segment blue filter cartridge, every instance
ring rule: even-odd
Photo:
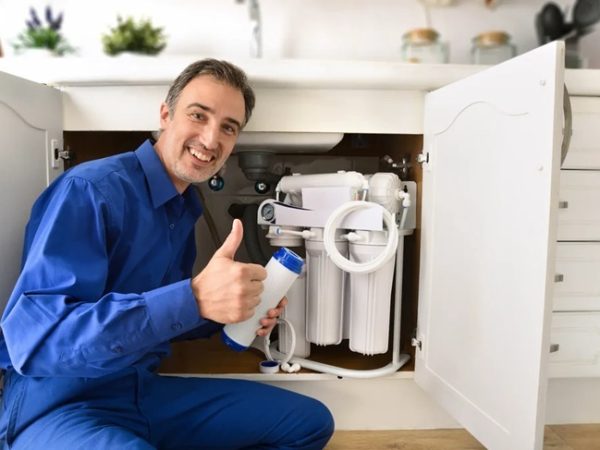
[[[256,331],[261,328],[260,319],[266,316],[268,310],[277,306],[279,302],[285,295],[293,283],[302,271],[304,263],[303,259],[292,251],[284,247],[275,252],[265,267],[267,273],[267,277],[264,282],[264,290],[261,296],[261,300],[255,311],[253,316],[245,321],[226,325],[222,331],[222,338],[225,343],[236,351],[246,350],[250,345],[256,336]]]

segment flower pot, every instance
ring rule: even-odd
[[[31,58],[44,58],[53,57],[57,56],[50,50],[45,48],[26,48],[28,49],[23,49],[19,51],[18,56],[26,57]]]

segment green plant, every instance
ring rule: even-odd
[[[117,18],[117,26],[110,29],[110,32],[102,36],[102,40],[104,52],[111,56],[126,51],[150,55],[156,55],[166,47],[166,38],[163,33],[163,29],[159,27],[153,27],[150,19],[143,19],[137,22],[131,17],[124,19],[119,16]]]
[[[47,6],[45,9],[45,16],[46,26],[42,23],[36,11],[32,6],[30,9],[30,19],[26,21],[27,29],[17,36],[17,40],[13,45],[16,51],[20,52],[30,48],[36,48],[47,49],[57,55],[61,55],[74,52],[74,48],[71,47],[61,33],[60,29],[63,19],[62,11],[58,16],[54,17],[51,7]]]

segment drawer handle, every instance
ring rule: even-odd
[[[568,207],[568,201],[559,201],[559,209],[567,209]]]
[[[555,274],[554,279],[555,282],[563,282],[564,280],[564,275],[562,274]]]
[[[560,345],[558,344],[550,344],[550,353],[554,353],[559,351]]]

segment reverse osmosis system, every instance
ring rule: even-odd
[[[408,355],[400,355],[400,324],[403,244],[404,236],[412,233],[415,226],[415,213],[412,199],[416,198],[416,183],[404,182],[394,173],[377,173],[370,175],[341,171],[336,173],[303,175],[297,174],[281,177],[275,189],[275,198],[262,201],[257,210],[257,223],[267,230],[267,237],[271,245],[291,248],[304,246],[306,255],[305,269],[287,291],[288,305],[279,322],[279,341],[271,344],[267,337],[263,350],[269,359],[279,362],[284,370],[294,372],[301,367],[345,377],[366,378],[380,376],[396,372],[408,359]],[[390,329],[393,333],[392,362],[380,369],[356,370],[324,364],[310,359],[311,345],[323,346],[339,344],[344,339],[349,339],[349,350],[365,355],[387,353]],[[392,291],[395,284],[394,311],[391,324]],[[271,364],[264,368],[274,367],[278,364]]]

